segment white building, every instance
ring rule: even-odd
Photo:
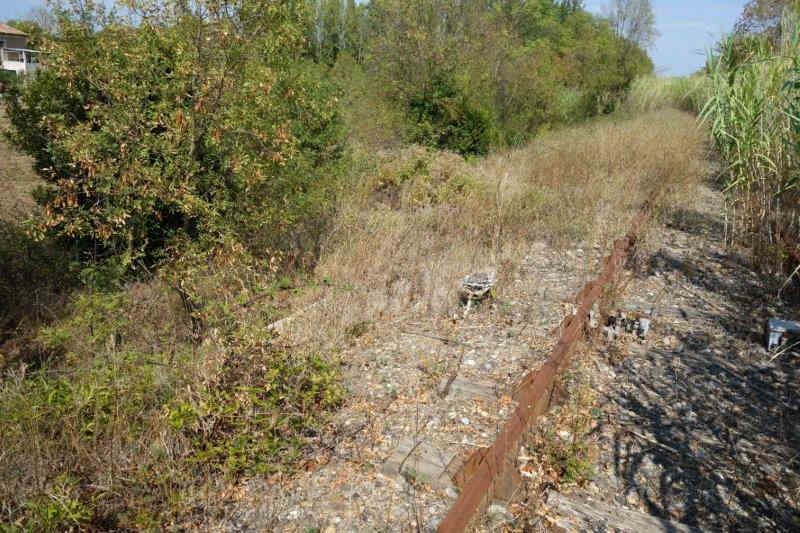
[[[10,26],[0,23],[0,64],[2,70],[13,71],[18,75],[35,72],[39,68],[38,57],[38,51],[27,49],[27,34]]]

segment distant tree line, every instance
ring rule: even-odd
[[[311,0],[312,21],[308,30],[313,59],[333,66],[343,53],[353,57],[383,90],[384,96],[407,111],[409,140],[468,154],[484,154],[494,144],[513,144],[523,142],[553,124],[574,122],[599,113],[612,111],[635,77],[652,72],[653,66],[645,50],[656,36],[650,1],[628,0],[606,18],[589,14],[580,0],[375,0],[359,4],[351,0]]]

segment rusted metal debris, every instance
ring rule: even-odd
[[[613,283],[616,274],[636,240],[636,235],[649,216],[649,206],[646,204],[632,222],[630,232],[623,238],[615,241],[611,253],[604,259],[601,273],[595,280],[587,283],[576,297],[577,312],[564,320],[561,336],[551,355],[541,368],[525,376],[519,385],[516,397],[518,407],[500,431],[491,447],[478,450],[471,455],[456,474],[454,480],[461,489],[460,495],[438,527],[439,533],[463,532],[481,508],[496,497],[510,494],[509,488],[519,484],[519,475],[516,469],[516,459],[522,437],[532,426],[538,417],[547,409],[556,378],[565,368],[576,343],[581,337],[593,306],[602,296],[605,289]]]

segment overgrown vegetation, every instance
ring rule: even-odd
[[[800,144],[800,26],[796,4],[782,2],[778,9],[772,4],[761,6],[753,1],[745,13],[755,20],[740,27],[761,28],[760,32],[740,32],[721,41],[708,63],[709,90],[702,116],[710,124],[715,144],[726,166],[725,173],[727,188],[731,192],[728,219],[731,239],[752,247],[754,259],[763,266],[778,272],[791,273],[800,262],[800,242],[798,238],[798,191]],[[783,15],[778,24],[775,17],[776,12]]]
[[[686,77],[665,77],[644,76],[634,80],[624,106],[627,111],[638,113],[670,108],[678,109],[690,112],[699,112],[705,103],[708,91],[708,78],[701,73]]]
[[[491,146],[520,144],[555,125],[573,123],[614,109],[635,77],[652,71],[652,63],[639,44],[615,34],[609,21],[587,13],[578,2],[551,0],[497,0],[490,2],[450,0],[375,0],[358,7],[335,0],[315,1],[317,17],[309,32],[315,58],[332,65],[355,60],[354,68],[370,82],[347,88],[358,107],[363,100],[380,103],[350,127],[356,138],[372,145],[374,138],[360,133],[373,131],[372,123],[387,119],[386,106],[401,110],[387,126],[398,129],[406,140],[467,155],[485,155]]]
[[[453,290],[465,273],[491,267],[498,270],[500,292],[528,253],[531,243],[543,240],[558,248],[581,242],[585,247],[606,250],[610,242],[628,230],[630,220],[651,193],[660,191],[655,208],[667,207],[692,191],[705,172],[704,130],[696,128],[695,116],[671,108],[630,117],[614,116],[540,136],[534,144],[495,153],[479,161],[469,162],[456,155],[412,147],[385,153],[376,160],[356,158],[367,162],[357,186],[343,194],[336,219],[315,272],[342,289],[332,293],[319,289],[309,292],[306,302],[325,300],[296,319],[284,334],[293,342],[331,343],[350,325],[378,317],[390,319],[402,316],[444,316],[453,311]]]
[[[295,469],[343,395],[333,354],[281,347],[268,326],[280,313],[269,303],[279,291],[278,271],[309,261],[324,222],[343,150],[335,88],[305,53],[305,6],[256,0],[224,6],[217,2],[177,3],[125,2],[140,17],[135,25],[88,1],[60,10],[56,38],[46,42],[46,69],[34,78],[13,86],[6,100],[12,142],[30,154],[40,180],[34,194],[38,207],[23,228],[21,212],[9,213],[0,230],[2,318],[0,404],[3,454],[0,464],[0,521],[28,530],[161,528],[173,523],[191,527],[200,494],[218,493],[240,474]],[[20,196],[35,184],[8,168]]]
[[[491,262],[506,276],[515,269],[532,239],[558,244],[578,240],[601,246],[616,235],[653,189],[673,194],[700,175],[699,137],[691,116],[671,109],[634,118],[604,117],[581,129],[573,124],[618,109],[635,77],[653,69],[643,48],[570,0],[468,1],[279,2],[268,0],[123,1],[125,17],[106,10],[101,2],[61,3],[35,37],[45,52],[41,74],[13,87],[5,100],[11,141],[32,158],[27,161],[1,143],[3,180],[10,185],[0,220],[0,519],[13,530],[193,528],[210,522],[239,476],[292,471],[302,463],[344,397],[335,353],[342,343],[398,312],[443,313],[451,303],[449,288],[464,272]],[[288,325],[282,339],[274,331],[275,320],[312,302],[316,305]]]

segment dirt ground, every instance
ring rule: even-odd
[[[29,211],[34,202],[29,192],[41,183],[32,168],[32,160],[10,146],[9,142],[5,137],[5,133],[9,125],[1,97],[0,98],[0,161],[3,161],[0,165],[0,216],[16,221]]]
[[[622,300],[653,313],[653,326],[645,343],[598,341],[593,380],[600,399],[591,436],[600,450],[593,480],[567,493],[570,500],[596,506],[632,509],[709,531],[797,531],[800,527],[800,454],[798,353],[769,354],[764,348],[764,322],[771,317],[798,319],[800,315],[776,298],[776,285],[752,270],[743,256],[722,246],[724,230],[722,196],[713,186],[702,186],[693,205],[676,209],[660,232],[661,246],[635,270]],[[553,511],[559,530],[607,531],[609,523]]]
[[[342,354],[349,397],[330,433],[319,436],[320,449],[327,450],[313,459],[308,472],[289,479],[253,480],[220,528],[237,531],[432,531],[458,496],[457,488],[444,476],[433,476],[479,447],[490,445],[497,430],[515,406],[510,397],[520,377],[546,359],[557,333],[554,329],[569,309],[569,301],[591,274],[600,250],[574,249],[557,252],[541,243],[532,247],[522,266],[516,270],[492,303],[475,306],[466,316],[455,296],[450,314],[424,320],[409,318],[354,334],[350,347]],[[430,459],[441,462],[439,470],[421,464]],[[420,462],[412,452],[424,452]]]
[[[590,338],[587,376],[596,399],[587,438],[595,451],[590,476],[578,483],[556,485],[570,501],[611,510],[611,515],[638,512],[704,530],[743,531],[761,530],[792,531],[800,528],[798,460],[800,456],[797,354],[787,352],[776,357],[763,349],[763,324],[768,317],[798,318],[798,314],[775,298],[775,285],[752,271],[744,257],[722,245],[724,229],[722,194],[711,185],[702,185],[691,204],[677,208],[649,236],[648,252],[629,266],[629,282],[617,301],[651,315],[652,325],[645,340]],[[423,448],[441,456],[443,465],[488,443],[512,408],[510,393],[525,371],[544,362],[554,341],[557,326],[604,251],[580,245],[559,253],[540,245],[534,248],[494,303],[475,310],[465,318],[444,315],[424,322],[399,320],[384,329],[353,332],[351,347],[343,354],[351,397],[330,434],[318,436],[325,455],[309,461],[307,473],[295,477],[253,481],[236,498],[218,529],[230,531],[433,531],[458,495],[450,481],[420,476],[402,462]],[[539,506],[535,513],[517,496],[517,501],[499,502],[492,508],[500,520],[480,521],[479,529],[522,531],[595,531],[626,530],[625,525],[567,512],[553,503]],[[528,474],[526,497],[548,500],[542,484]]]

